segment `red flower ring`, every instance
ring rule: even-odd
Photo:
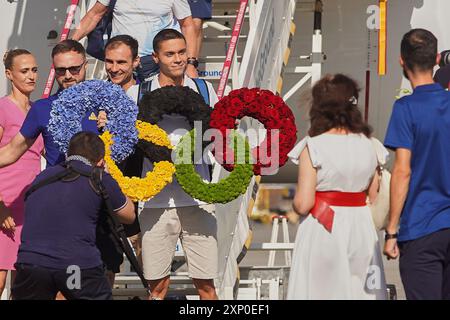
[[[261,122],[267,130],[266,138],[260,145],[252,149],[253,159],[256,159],[253,169],[255,175],[261,175],[261,168],[270,168],[275,157],[278,156],[278,168],[283,166],[287,162],[288,158],[287,154],[295,146],[297,135],[297,130],[293,113],[285,103],[282,98],[274,94],[270,91],[257,88],[243,88],[231,91],[228,95],[215,104],[213,112],[211,114],[210,127],[220,130],[224,139],[227,135],[227,129],[235,129],[237,119],[240,119],[246,116],[254,118]],[[222,140],[223,150],[214,150],[215,158],[227,171],[232,171],[234,167],[234,163],[225,163],[224,159],[234,159],[233,151],[226,142]],[[272,130],[278,129],[279,135],[274,135],[275,141],[272,142]],[[276,145],[278,137],[278,152],[272,147]],[[272,148],[274,153],[278,153],[278,155],[272,153]]]

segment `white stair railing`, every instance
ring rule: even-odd
[[[249,17],[248,36],[240,62],[233,56],[233,67],[231,74],[232,88],[236,89],[242,87],[260,87],[276,92],[278,81],[283,68],[292,28],[292,20],[294,15],[296,2],[292,0],[258,0],[257,2],[250,0],[248,10]],[[258,185],[253,181],[246,194],[240,198],[241,203],[237,215],[235,228],[232,232],[233,236],[226,259],[225,269],[219,279],[218,293],[221,298],[236,298],[236,293],[233,289],[239,282],[238,257],[242,259],[242,253],[250,231],[248,220],[249,205],[254,194],[253,187]],[[250,120],[241,121],[242,126],[249,129],[259,128],[258,122]],[[258,142],[251,139],[250,144],[255,146]],[[229,219],[232,217],[228,211]],[[219,216],[222,210],[218,210]]]

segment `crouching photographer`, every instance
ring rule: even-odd
[[[112,299],[111,287],[105,273],[100,253],[96,245],[96,229],[102,215],[109,211],[110,216],[122,223],[131,224],[135,221],[134,205],[122,192],[117,184],[109,174],[103,172],[105,149],[102,140],[95,134],[81,131],[70,140],[66,163],[45,170],[35,180],[27,192],[25,206],[25,220],[22,233],[22,242],[20,246],[16,265],[17,275],[12,288],[12,298],[17,300],[30,299],[54,299],[59,290],[67,299]],[[109,210],[105,211],[105,203]]]

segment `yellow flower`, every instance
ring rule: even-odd
[[[146,174],[146,178],[130,177],[125,177],[111,157],[111,147],[114,143],[110,132],[106,131],[100,136],[105,145],[105,159],[108,170],[111,175],[118,183],[123,193],[129,197],[133,201],[146,201],[158,194],[167,184],[172,182],[173,176],[175,172],[175,167],[172,163],[165,161],[154,163],[154,169]],[[139,134],[139,138],[153,143],[173,149],[169,139],[164,130],[155,125],[137,120],[136,124]]]
[[[137,120],[136,123],[136,127],[138,130],[138,135],[139,139],[142,139],[147,141],[152,142],[157,145],[162,146],[168,147],[169,149],[173,149],[169,139],[165,131],[156,125],[151,124]]]

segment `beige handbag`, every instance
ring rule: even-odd
[[[383,166],[386,164],[389,153],[388,152],[381,143],[381,142],[374,138],[372,138],[373,143],[376,151],[379,168],[379,191],[377,196],[373,203],[369,204],[372,214],[373,219],[375,226],[378,230],[382,230],[386,228],[388,221],[389,216],[390,196],[390,185],[391,173]]]

